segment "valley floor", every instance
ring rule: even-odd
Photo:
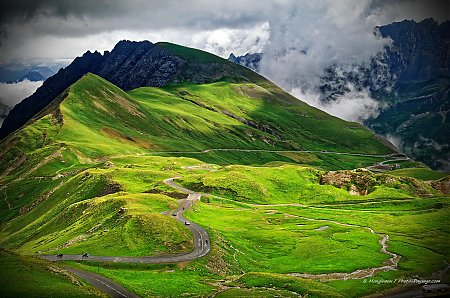
[[[373,174],[366,170],[334,172],[332,178],[327,173],[310,167],[288,164],[276,164],[261,166],[219,166],[188,158],[135,155],[123,155],[104,160],[65,176],[64,172],[56,179],[40,178],[40,185],[48,185],[41,196],[45,198],[38,204],[22,210],[22,215],[2,226],[3,247],[24,254],[46,254],[48,259],[62,261],[54,264],[94,273],[122,286],[128,291],[142,297],[299,297],[361,297],[377,293],[386,293],[393,288],[400,289],[417,286],[417,280],[437,280],[448,283],[449,245],[449,197],[432,188],[429,183],[418,180],[381,174]],[[31,175],[16,183],[33,188],[35,177]],[[14,205],[14,188],[8,188],[3,199]],[[326,183],[324,179],[337,179],[342,176],[351,184],[339,185],[340,181],[331,180]],[[195,227],[203,227],[205,237],[195,233]],[[352,195],[350,189],[356,189],[365,195]],[[83,252],[89,252],[89,257],[81,257]]]

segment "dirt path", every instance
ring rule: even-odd
[[[379,243],[381,247],[379,252],[391,256],[382,266],[371,268],[360,269],[350,273],[343,273],[339,272],[322,274],[292,273],[287,275],[298,277],[312,279],[318,279],[322,281],[357,279],[361,279],[371,277],[377,273],[389,271],[396,269],[401,258],[401,256],[392,252],[388,251],[388,247],[389,235],[385,234],[377,233],[371,228],[369,227],[352,224],[343,223],[331,220],[310,218],[301,216],[294,216],[309,221],[316,221],[330,223],[342,226],[366,229],[370,231],[370,233],[374,234],[380,237]],[[264,205],[239,202],[240,203],[252,207],[283,207],[288,206],[318,209],[326,209],[324,208],[319,208],[301,204],[272,204]],[[229,201],[235,201],[225,198],[221,198],[211,194],[204,194],[202,195],[215,197]]]
[[[363,228],[368,230],[372,233],[380,237],[379,243],[381,246],[380,252],[391,257],[386,261],[384,265],[378,267],[361,269],[354,271],[350,273],[342,273],[337,272],[335,273],[317,274],[295,273],[291,273],[287,275],[294,276],[303,278],[314,279],[318,279],[322,281],[342,280],[355,279],[361,279],[371,277],[376,274],[382,272],[390,271],[396,269],[401,256],[389,251],[387,243],[389,240],[389,235],[385,234],[376,233],[372,228],[368,227],[351,224],[341,223],[333,220],[315,219],[304,217],[298,217],[307,220],[316,221],[320,221],[332,223],[338,225],[350,227]]]

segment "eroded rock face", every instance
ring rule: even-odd
[[[373,191],[376,185],[379,185],[379,181],[377,181],[369,171],[360,169],[353,171],[331,171],[325,174],[320,177],[320,183],[323,184],[332,185],[336,187],[345,189],[352,195],[366,195]]]
[[[114,48],[110,53],[106,52],[104,56],[104,61],[95,73],[123,89],[124,90],[129,90],[144,86],[151,86],[158,87],[163,86],[169,82],[173,78],[184,63],[182,59],[169,53],[168,51],[148,41],[139,42],[121,41]]]
[[[376,174],[364,169],[353,170],[331,171],[320,176],[320,184],[333,185],[333,186],[347,190],[352,195],[367,195],[375,190],[377,186],[382,185],[386,187],[404,190],[412,195],[419,196],[427,196],[436,192],[436,190],[443,192],[447,191],[450,192],[450,178],[445,178],[438,181],[430,186],[428,183],[409,177],[398,177],[385,174]]]
[[[431,184],[433,188],[445,194],[450,194],[450,176],[448,176],[436,181],[432,181]]]

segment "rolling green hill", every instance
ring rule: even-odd
[[[39,116],[43,116],[9,137],[1,143],[3,161],[0,170],[12,172],[10,165],[16,166],[23,162],[31,163],[34,155],[38,155],[42,158],[50,153],[56,154],[62,148],[67,148],[74,158],[79,160],[119,154],[144,153],[155,151],[199,151],[215,148],[285,150],[322,150],[376,154],[391,153],[390,149],[374,138],[374,134],[360,125],[338,119],[309,106],[285,93],[276,86],[264,87],[250,83],[231,83],[224,81],[208,84],[195,84],[185,83],[159,88],[145,87],[136,89],[127,93],[97,76],[88,74],[71,87],[67,94],[52,104]],[[224,163],[241,162],[237,160],[231,160],[225,151],[225,157],[215,156],[206,156],[202,159],[216,158]],[[292,161],[291,157],[276,155],[264,159]],[[313,156],[308,159],[321,159]],[[297,160],[302,161],[301,155]]]

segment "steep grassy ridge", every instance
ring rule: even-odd
[[[60,105],[48,106],[46,115],[11,136],[2,142],[2,164],[0,170],[12,179],[40,163],[48,156],[62,154],[63,147],[69,149],[67,158],[76,163],[103,156],[158,151],[199,151],[212,148],[262,149],[273,150],[326,150],[378,154],[390,153],[389,149],[373,138],[373,134],[358,124],[346,122],[326,114],[295,99],[267,81],[264,87],[251,83],[237,83],[221,82],[199,85],[186,83],[162,88],[139,88],[127,93],[97,76],[88,74],[71,87],[67,96]],[[328,161],[320,155],[313,155],[307,158],[286,154],[266,153],[264,158],[254,157],[256,163],[276,160],[307,163],[326,164],[339,167],[340,161]],[[225,152],[214,152],[195,156],[205,160],[211,159],[230,163],[237,162],[252,163],[252,158],[248,159]],[[21,171],[15,168],[22,164]]]

